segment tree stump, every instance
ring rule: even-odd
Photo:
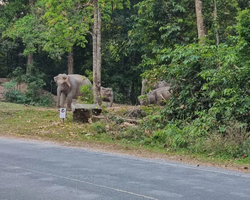
[[[81,104],[72,102],[71,107],[73,114],[73,121],[82,122],[89,122],[89,119],[92,118],[93,115],[99,115],[102,111],[101,107],[97,104]]]

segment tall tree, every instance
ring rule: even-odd
[[[214,19],[215,29],[216,41],[217,47],[219,44],[219,36],[217,24],[217,2],[218,1],[214,0]]]
[[[104,0],[105,1],[96,0],[92,0],[91,2],[90,0],[86,6],[90,6],[91,4],[89,3],[92,3],[94,7],[93,15],[94,19],[94,22],[92,26],[92,30],[93,50],[93,89],[94,103],[96,103],[100,105],[102,101],[100,92],[101,88],[101,80],[102,66],[101,45],[101,40],[102,20],[102,8],[106,8],[105,12],[107,9],[110,13],[110,9],[112,12],[113,7],[123,8],[123,4],[124,2],[128,5],[129,1],[117,0],[113,2],[108,1]],[[110,17],[106,14],[105,18],[109,18]]]
[[[74,72],[74,64],[73,49],[73,45],[70,49],[69,53],[68,54],[68,74],[73,74]]]
[[[94,22],[92,35],[93,39],[93,89],[94,103],[102,104],[101,103],[101,97],[100,93],[101,83],[101,62],[102,64],[101,55],[101,24],[102,20],[101,19],[101,7],[99,4],[99,0],[94,0]]]
[[[19,20],[24,17],[28,12],[29,14],[29,8],[30,8],[27,0],[21,0],[17,1],[17,0],[10,1],[4,0],[2,5],[0,5],[0,67],[1,69],[0,76],[5,77],[10,73],[18,66],[24,68],[22,69],[26,69],[27,63],[27,59],[24,59],[23,54],[23,41],[18,38],[15,40],[7,36],[9,35],[6,32],[13,29],[15,22]]]
[[[33,54],[31,53],[29,53],[27,57],[27,68],[26,72],[27,74],[31,74],[31,72],[33,64]],[[31,10],[30,13],[35,14],[31,12],[33,12],[33,8],[35,3],[35,0],[29,0],[30,10]]]
[[[85,9],[81,2],[72,0],[67,1],[49,0],[41,0],[41,5],[43,14],[42,18],[45,22],[48,29],[46,36],[46,41],[44,46],[44,50],[48,52],[54,58],[60,58],[63,54],[67,53],[68,65],[68,74],[74,74],[74,56],[73,52],[74,48],[74,45],[85,47],[86,42],[87,44],[86,36],[89,31],[89,24],[91,20],[89,16],[90,11]]]
[[[195,6],[197,21],[197,25],[198,37],[200,41],[201,41],[201,40],[205,35],[205,29],[203,20],[202,9],[202,1],[200,0],[195,0]]]
[[[24,16],[14,21],[14,23],[10,23],[4,32],[3,36],[10,38],[11,38],[17,42],[20,38],[25,47],[21,54],[27,57],[26,68],[26,73],[29,74],[31,73],[31,69],[33,65],[33,55],[37,50],[37,46],[42,43],[43,40],[42,27],[33,10],[33,6],[35,1],[29,1],[29,3],[27,7],[29,7],[28,12],[24,14]]]

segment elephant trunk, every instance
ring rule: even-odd
[[[57,103],[56,105],[59,109],[60,105],[60,99],[61,93],[61,89],[58,85],[57,90]]]

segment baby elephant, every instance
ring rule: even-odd
[[[101,97],[103,101],[108,102],[111,104],[108,106],[112,107],[113,101],[113,92],[112,88],[107,88],[101,87]]]
[[[146,98],[142,99],[139,100],[141,105],[147,105],[152,104],[157,105],[161,105],[161,103],[165,100],[169,100],[171,96],[170,87],[171,86],[166,86],[164,87],[158,88],[154,90],[153,90],[148,93]]]

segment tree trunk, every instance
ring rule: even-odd
[[[31,74],[33,63],[33,55],[31,54],[29,54],[27,60],[26,74]]]
[[[94,23],[92,36],[93,40],[93,89],[94,103],[98,103],[100,106],[101,102],[101,97],[100,93],[101,83],[101,9],[99,5],[98,4],[98,0],[94,0]]]
[[[98,16],[98,4],[97,0],[94,0],[94,22],[92,35],[93,43],[93,91],[94,103],[98,103],[98,82],[97,65],[97,34],[98,20],[97,22]]]
[[[27,61],[26,74],[31,74],[33,63],[33,54],[30,53],[28,56]],[[36,0],[29,0],[29,4],[31,8],[31,14],[32,12],[32,8],[34,7],[35,1]]]
[[[98,94],[98,104],[101,105],[102,101],[100,92],[101,90],[101,71],[102,65],[101,48],[101,7],[98,3],[98,17],[97,22],[98,20],[97,31],[97,84],[98,88],[97,86]]]
[[[219,44],[219,36],[217,22],[217,4],[216,0],[214,0],[214,21],[215,27],[216,41],[217,47]]]
[[[71,47],[71,49],[69,53],[68,54],[68,74],[73,74],[74,70],[74,64],[73,60],[74,62],[73,57],[73,47]]]
[[[195,7],[196,11],[197,23],[198,36],[200,43],[201,41],[201,40],[205,35],[205,30],[203,21],[202,10],[202,1],[200,0],[195,0]]]

